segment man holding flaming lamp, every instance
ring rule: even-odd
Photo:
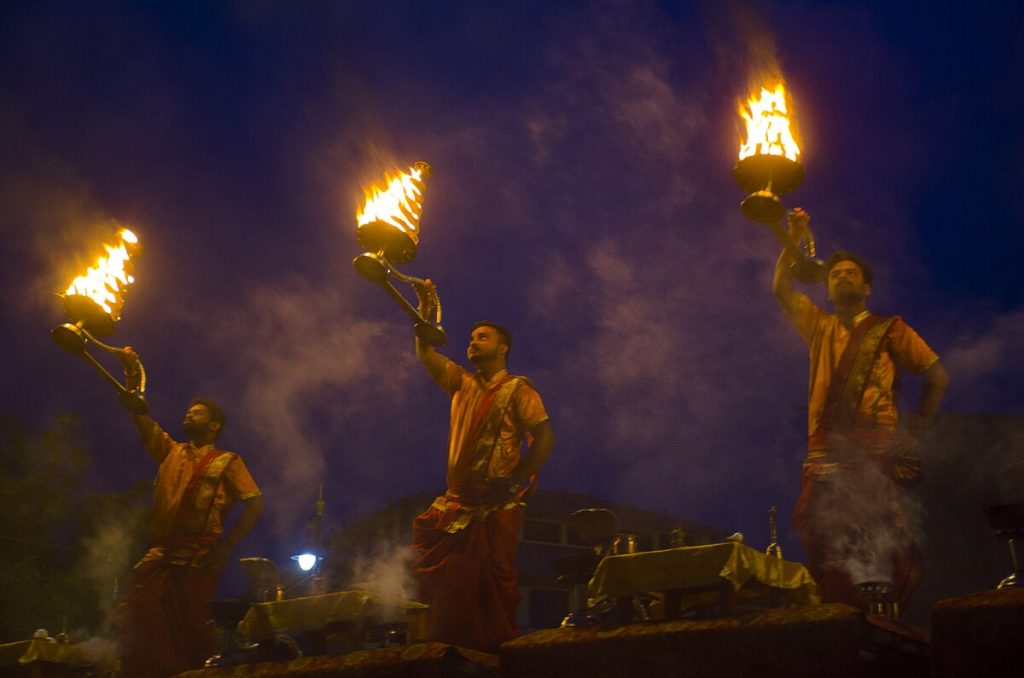
[[[820,588],[823,601],[871,607],[871,590],[885,597],[894,616],[910,602],[924,572],[924,554],[909,528],[901,503],[907,485],[916,479],[920,467],[917,447],[945,393],[948,377],[937,355],[900,317],[872,315],[865,307],[872,285],[872,269],[853,253],[838,251],[824,263],[825,283],[835,314],[825,314],[805,295],[793,289],[793,248],[784,248],[774,269],[773,292],[785,314],[808,346],[810,357],[808,421],[809,444],[802,474],[803,488],[792,518],[811,571]],[[923,384],[915,411],[901,416],[897,410],[897,385],[901,368],[923,376]],[[797,208],[788,217],[789,237],[798,242],[810,221],[807,212]]]
[[[152,522],[153,545],[135,567],[115,613],[121,645],[123,675],[132,677],[169,676],[200,667],[218,649],[208,608],[216,596],[220,573],[230,549],[252,528],[262,511],[262,496],[241,458],[214,446],[226,421],[221,407],[211,400],[197,399],[190,404],[182,426],[190,443],[174,442],[149,415],[145,397],[145,373],[139,356],[128,346],[119,349],[96,338],[114,333],[132,277],[132,257],[140,250],[137,236],[127,229],[120,229],[117,244],[104,246],[106,251],[86,273],[75,278],[63,296],[63,307],[69,321],[50,332],[56,343],[66,351],[80,356],[116,389],[122,406],[132,414],[145,450],[157,464]],[[117,356],[124,369],[125,383],[119,382],[86,350],[91,343]],[[224,531],[224,519],[235,501],[243,501],[244,513],[231,530]]]
[[[221,571],[231,549],[253,526],[264,509],[261,494],[240,456],[215,446],[226,420],[222,408],[214,401],[195,398],[187,410],[182,427],[189,442],[174,441],[149,415],[132,412],[143,446],[158,467],[155,481],[151,547],[134,568],[115,615],[121,643],[123,673],[127,676],[167,676],[202,667],[207,659],[218,650],[209,608],[216,595]],[[243,514],[229,531],[223,525],[233,503],[242,502]],[[121,356],[127,374],[136,371],[140,361],[129,346]]]
[[[413,522],[414,569],[420,585],[421,599],[430,605],[432,640],[493,653],[504,642],[517,636],[518,576],[515,559],[525,497],[531,492],[537,473],[554,448],[554,436],[541,398],[527,378],[508,374],[505,361],[512,342],[508,330],[495,323],[482,320],[472,327],[466,356],[476,369],[475,374],[449,360],[417,334],[415,353],[433,379],[452,398],[447,469],[447,491]],[[415,288],[420,299],[419,310],[422,317],[431,317],[436,296],[429,279]]]

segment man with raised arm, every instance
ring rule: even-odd
[[[859,256],[842,250],[826,261],[826,289],[836,313],[825,314],[805,295],[794,289],[791,273],[792,256],[784,249],[776,264],[772,290],[787,317],[808,346],[810,362],[808,418],[808,449],[802,472],[802,492],[793,515],[793,523],[806,556],[808,568],[820,586],[823,601],[866,607],[854,584],[885,581],[892,585],[892,599],[902,607],[907,606],[924,573],[924,556],[903,506],[907,489],[920,472],[919,443],[940,403],[949,379],[937,355],[900,317],[872,315],[866,307],[872,284],[872,270]],[[897,407],[899,376],[904,369],[922,376],[923,385],[914,411],[899,414]],[[809,221],[809,215],[799,208],[789,215],[790,236],[798,241]]]
[[[264,509],[261,494],[240,456],[218,448],[215,444],[226,422],[222,407],[212,400],[194,399],[187,410],[182,427],[188,442],[176,442],[148,415],[132,414],[144,448],[157,465],[152,522],[152,546],[133,570],[116,612],[122,657],[122,671],[125,676],[167,676],[202,667],[206,659],[218,650],[209,605],[216,597],[220,574],[230,551],[253,526]],[[234,502],[242,502],[243,513],[231,529],[225,530],[225,519]],[[133,355],[130,348],[124,362],[130,369]]]
[[[430,605],[432,640],[494,653],[500,644],[517,636],[518,574],[515,559],[526,496],[532,491],[537,473],[554,448],[554,436],[540,396],[526,377],[509,375],[505,362],[512,343],[508,330],[494,322],[480,321],[472,327],[466,356],[477,372],[466,370],[416,338],[416,355],[432,377],[451,399],[446,492],[413,521],[414,569],[419,583],[421,599]],[[432,317],[430,281],[417,289],[422,317]]]

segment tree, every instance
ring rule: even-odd
[[[144,545],[146,483],[142,482],[126,492],[108,494],[88,493],[87,480],[92,457],[76,416],[62,413],[37,437],[10,418],[0,419],[0,507],[0,563],[3,569],[0,578],[0,643],[29,638],[36,629],[45,626],[53,635],[64,628],[79,639],[106,631],[116,580],[120,580]]]

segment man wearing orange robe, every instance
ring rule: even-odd
[[[218,649],[209,606],[216,596],[221,571],[230,550],[250,530],[262,512],[262,496],[240,456],[214,446],[226,419],[221,408],[215,401],[195,399],[187,410],[182,428],[190,442],[175,442],[149,415],[133,415],[145,450],[158,466],[154,489],[152,546],[134,568],[115,613],[121,647],[123,675],[135,677],[168,676],[198,668]],[[233,528],[225,533],[224,520],[233,504],[240,501],[245,509]]]
[[[794,260],[785,249],[776,264],[773,291],[786,316],[808,345],[810,362],[808,421],[809,444],[802,474],[802,491],[792,520],[806,556],[808,568],[820,586],[823,601],[867,606],[853,585],[870,581],[891,583],[893,601],[906,608],[924,573],[924,558],[906,505],[907,489],[920,472],[918,445],[941,401],[949,379],[936,353],[899,317],[874,316],[865,309],[871,291],[872,271],[863,260],[849,252],[837,252],[826,263],[826,287],[836,314],[825,314],[805,295],[794,290],[790,271]],[[898,385],[903,368],[921,376],[923,384],[915,411],[901,415],[897,409]],[[797,209],[789,217],[790,237],[797,241],[805,231],[810,215]]]
[[[432,377],[451,398],[450,427],[447,466],[447,491],[413,522],[414,567],[423,602],[429,604],[432,640],[493,653],[500,644],[517,636],[518,574],[515,560],[526,497],[535,483],[536,475],[554,447],[554,436],[540,396],[527,378],[508,374],[505,360],[511,344],[508,331],[498,324],[482,320],[473,327],[467,350],[468,361],[476,367],[476,374],[464,369],[416,338],[416,354]],[[421,315],[431,318],[430,293],[418,287]]]

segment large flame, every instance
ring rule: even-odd
[[[128,287],[134,280],[130,273],[130,258],[138,243],[137,237],[129,229],[122,229],[119,233],[119,242],[114,245],[104,244],[107,255],[99,257],[95,266],[88,268],[86,273],[75,278],[65,292],[65,296],[83,296],[92,300],[116,322],[119,318],[120,310],[124,300],[124,295]]]
[[[783,85],[780,81],[773,90],[762,87],[759,94],[752,95],[746,103],[739,104],[739,113],[746,125],[747,141],[740,147],[739,160],[758,154],[783,156],[796,162],[800,154],[800,149],[793,135],[787,104],[787,96]]]
[[[357,216],[357,225],[361,226],[376,222],[384,222],[401,230],[411,237],[414,242],[418,241],[419,224],[423,208],[424,172],[429,172],[429,166],[424,163],[417,163],[407,173],[399,172],[395,175],[389,173],[385,175],[386,188],[382,189],[375,186],[368,190],[364,190],[366,201],[364,208]]]

